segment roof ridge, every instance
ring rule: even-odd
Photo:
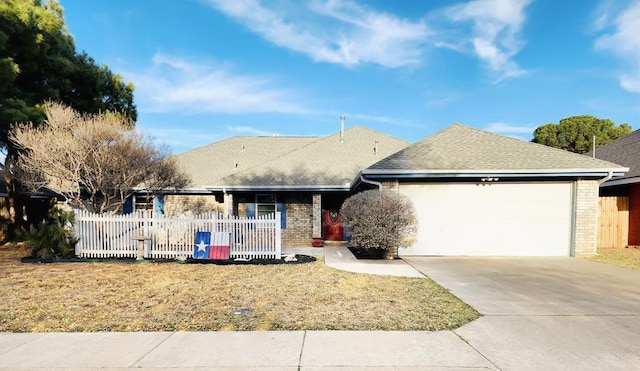
[[[334,139],[340,135],[340,131],[326,136],[318,136],[316,139],[282,154],[281,156],[275,157],[267,161],[256,164],[252,167],[246,168],[222,178],[224,180],[230,179],[237,176],[241,176],[243,173],[247,173],[254,169],[279,161],[294,153],[303,151],[309,147],[324,141],[329,141]],[[363,129],[372,133],[383,136],[391,140],[395,140],[410,145],[411,143],[399,138],[359,125],[355,125],[345,129],[345,132],[354,129]]]
[[[354,129],[362,129],[366,131],[380,135],[392,139],[404,142],[405,143],[412,144],[412,142],[410,142],[401,138],[387,134],[377,130],[372,129],[368,127],[361,125],[355,125],[349,127],[345,129],[345,132]],[[331,134],[321,138],[326,139],[340,134],[340,131]]]
[[[528,141],[496,133],[485,130],[480,129],[471,127],[458,123],[453,124],[448,127],[458,126],[464,128],[469,129],[494,136],[504,139],[508,140],[521,142],[531,144],[529,145],[539,146],[546,149],[550,149],[555,151],[559,151],[566,154],[570,154],[574,156],[577,156],[591,158],[583,154],[577,153],[562,149],[545,145],[544,144]],[[604,159],[600,161],[605,161]],[[597,158],[594,160],[598,160]]]
[[[306,144],[292,149],[284,153],[280,156],[272,158],[268,160],[258,163],[253,166],[246,168],[232,174],[226,176],[220,179],[226,179],[231,178],[253,169],[262,166],[269,163],[280,159],[304,148],[325,138],[321,136],[310,136],[304,138],[313,138],[317,139]]]
[[[218,140],[195,148],[190,149],[186,151],[174,154],[172,156],[186,154],[198,150],[236,139],[242,139],[251,138],[249,139],[258,138],[275,138],[298,139],[317,139],[322,137],[318,135],[254,135],[235,135],[229,137],[223,138]]]

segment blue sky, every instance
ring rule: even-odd
[[[640,0],[476,0],[472,1],[310,0],[111,0],[107,1],[59,0],[65,11],[66,24],[78,47],[136,85],[135,99],[139,112],[138,127],[172,148],[177,153],[235,135],[327,135],[340,130],[339,115],[346,114],[346,127],[361,125],[413,142],[456,122],[529,141],[536,126],[574,115],[588,114],[640,128]]]

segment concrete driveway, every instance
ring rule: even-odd
[[[640,272],[572,258],[441,258],[413,257],[403,259],[461,299],[478,310],[484,317],[454,331],[497,367],[503,370],[569,370],[640,370]]]

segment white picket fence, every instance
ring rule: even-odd
[[[230,258],[252,259],[257,258],[281,258],[281,221],[279,212],[268,216],[255,218],[244,218],[220,215],[214,212],[191,217],[168,217],[154,215],[149,209],[134,214],[116,215],[103,215],[90,213],[80,210],[75,210],[75,232],[79,240],[76,246],[76,255],[80,257],[95,258],[136,257],[138,242],[134,237],[145,236],[144,258],[175,258],[179,256],[193,257],[195,232],[203,231],[230,233]]]

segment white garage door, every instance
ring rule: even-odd
[[[413,246],[399,251],[400,255],[458,255],[481,256],[566,256],[570,254],[572,199],[572,183],[496,183],[488,185],[458,184],[400,184],[400,192],[412,199],[419,218],[419,229],[417,241]]]

